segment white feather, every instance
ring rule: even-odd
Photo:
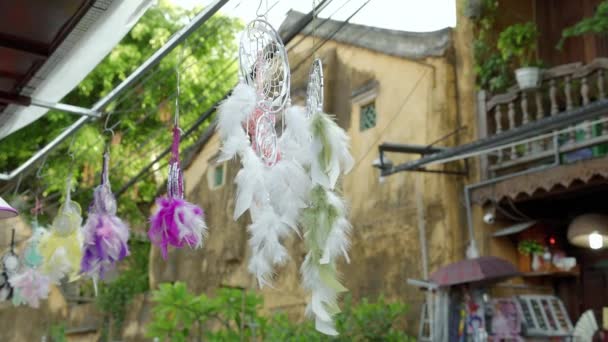
[[[320,332],[327,335],[332,336],[336,336],[339,334],[335,327],[333,320],[327,321],[322,321],[319,317],[315,317],[315,329]]]
[[[177,207],[174,214],[174,221],[178,226],[180,239],[183,239],[187,236],[192,234],[198,237],[196,245],[189,247],[194,248],[201,248],[203,244],[203,241],[207,234],[207,226],[202,216],[194,213],[195,206],[187,202],[186,206]],[[186,223],[188,224],[182,224],[182,221]],[[181,215],[183,219],[179,219]]]
[[[236,220],[252,205],[255,194],[265,195],[266,193],[264,181],[265,179],[265,167],[260,159],[251,148],[246,149],[241,157],[242,168],[237,174],[235,181],[237,185],[237,190],[234,214],[233,218]]]
[[[324,134],[327,137],[328,143],[331,148],[331,159],[326,169],[321,168],[318,158],[313,158],[311,168],[312,177],[314,182],[319,184],[326,188],[333,189],[340,174],[346,174],[353,168],[354,161],[349,151],[350,139],[343,129],[339,127],[329,115],[321,112],[317,112],[313,120],[320,120]],[[323,147],[320,139],[313,139],[312,149],[315,156],[319,156]]]
[[[335,208],[338,213],[338,216],[333,224],[324,246],[323,254],[320,260],[320,264],[328,264],[334,261],[341,253],[345,258],[349,263],[350,261],[346,252],[349,247],[349,236],[352,226],[345,216],[347,215],[346,206],[343,200],[332,191],[327,190],[326,194],[329,204]]]
[[[266,186],[269,191],[272,204],[282,221],[288,225],[297,232],[297,222],[300,210],[306,207],[306,200],[310,187],[310,180],[302,166],[294,160],[284,156],[281,160],[270,169],[266,181]]]
[[[310,252],[306,257],[302,265],[301,270],[303,281],[303,286],[308,290],[312,292],[311,300],[307,308],[308,315],[313,315],[315,319],[317,330],[328,335],[336,335],[337,333],[334,327],[333,322],[332,315],[327,311],[326,306],[335,306],[337,303],[337,294],[335,290],[326,286],[322,281],[319,275],[318,269],[312,260]]]
[[[252,251],[252,257],[249,264],[249,271],[256,276],[261,287],[270,284],[273,274],[273,265],[283,265],[289,258],[286,248],[281,244],[281,240],[289,234],[289,228],[281,222],[280,218],[269,205],[258,208],[251,208],[252,222],[248,228],[250,235],[249,244]]]
[[[231,96],[224,101],[218,108],[218,122],[217,129],[220,135],[220,138],[223,140],[232,135],[239,129],[241,129],[243,123],[246,119],[248,115],[252,113],[256,105],[256,98],[255,89],[248,85],[243,83],[239,83],[232,92]]]

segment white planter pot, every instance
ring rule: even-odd
[[[536,67],[526,67],[520,68],[515,70],[515,74],[518,85],[521,90],[532,89],[538,87],[540,80],[540,68]]]

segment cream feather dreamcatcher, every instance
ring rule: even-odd
[[[352,227],[347,219],[347,208],[342,198],[335,190],[339,175],[347,172],[353,167],[353,160],[349,151],[349,138],[345,133],[334,121],[330,115],[323,113],[323,81],[322,64],[319,59],[315,59],[311,69],[307,91],[307,108],[295,106],[288,109],[285,114],[286,128],[285,136],[290,138],[290,152],[298,157],[298,161],[308,170],[311,183],[307,206],[302,212],[299,220],[308,252],[301,267],[304,288],[311,292],[311,300],[307,308],[307,314],[314,317],[317,331],[330,335],[337,335],[332,316],[340,312],[337,302],[338,294],[347,290],[339,281],[336,266],[337,257],[343,256],[349,261],[347,251],[349,244],[348,234]]]
[[[290,74],[285,48],[277,33],[267,21],[260,17],[248,24],[242,35],[239,49],[241,81],[232,94],[219,108],[218,130],[222,143],[221,162],[239,156],[242,167],[235,178],[237,189],[234,218],[238,219],[245,211],[249,211],[252,223],[247,227],[250,234],[249,244],[252,254],[248,268],[256,277],[260,286],[269,285],[272,279],[274,266],[284,264],[288,259],[288,253],[281,242],[293,232],[298,230],[297,223],[300,210],[305,207],[310,181],[305,171],[295,158],[283,152],[289,143],[282,136],[278,137],[276,129],[277,119],[282,113],[289,100]]]

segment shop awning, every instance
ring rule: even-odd
[[[111,50],[133,26],[151,3],[151,0],[134,0],[126,1],[104,0],[57,0],[51,1],[21,0],[0,2],[0,139],[29,124],[46,114],[48,105],[52,107],[82,81],[86,76]]]
[[[559,166],[554,168],[515,177],[482,187],[473,190],[471,196],[473,202],[479,204],[484,204],[490,201],[498,202],[505,198],[509,198],[513,200],[524,197],[532,197],[539,193],[547,193],[567,190],[578,186],[595,184],[599,182],[608,182],[608,157],[581,161],[573,164]]]

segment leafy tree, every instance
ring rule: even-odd
[[[104,120],[90,121],[75,134],[73,142],[69,139],[48,156],[41,170],[42,179],[31,176],[22,178],[19,189],[31,189],[28,193],[12,199],[22,203],[22,213],[28,213],[37,193],[45,203],[46,215],[40,217],[42,223],[48,222],[54,215],[63,194],[66,179],[71,172],[77,187],[71,197],[86,209],[92,198],[93,187],[98,184],[103,151],[106,143],[111,143],[111,167],[110,178],[115,192],[170,144],[176,85],[175,67],[181,62],[180,120],[182,127],[187,127],[235,84],[237,79],[236,47],[235,36],[243,28],[239,20],[215,14],[180,47],[167,56],[138,82],[107,107],[106,112],[111,114],[109,124],[114,126],[115,135],[103,134]],[[64,98],[63,102],[88,108],[109,92],[159,48],[201,9],[188,10],[172,6],[167,0],[161,0],[157,6],[149,9],[131,31],[77,87]],[[126,308],[133,296],[148,289],[148,265],[149,243],[137,241],[135,233],[130,244],[131,254],[120,266],[120,274],[112,283],[100,284],[97,305],[105,314],[106,331],[115,336],[119,335]],[[0,170],[8,171],[17,167],[77,119],[71,114],[51,110],[43,118],[0,141]],[[135,230],[145,227],[151,204],[158,189],[165,181],[167,172],[163,163],[154,167],[160,172],[149,174],[118,199],[119,213]],[[92,295],[91,283],[82,283],[81,287],[83,294]],[[196,140],[196,133],[182,142],[182,149]],[[75,160],[70,159],[69,152],[73,153]],[[200,131],[208,126],[203,124]]]
[[[92,188],[97,184],[101,167],[101,155],[107,142],[111,142],[111,170],[110,177],[114,190],[117,190],[149,163],[170,144],[176,85],[175,67],[181,61],[181,74],[180,119],[182,127],[187,127],[237,82],[237,65],[234,61],[237,50],[235,36],[242,26],[239,20],[215,14],[180,47],[167,56],[135,85],[107,107],[106,112],[111,114],[109,125],[116,125],[113,136],[103,133],[104,120],[93,121],[81,128],[75,136],[71,151],[76,159],[69,158],[70,138],[50,155],[43,166],[41,180],[31,177],[23,177],[20,189],[34,189],[24,199],[24,207],[31,206],[36,189],[40,189],[40,196],[45,202],[48,216],[43,221],[53,214],[65,188],[65,182],[70,170],[78,186],[72,197],[86,208],[92,197]],[[172,6],[167,0],[161,0],[157,6],[149,9],[131,31],[111,52],[62,102],[89,107],[109,92],[161,46],[201,9],[188,10]],[[43,118],[0,141],[0,170],[8,171],[17,167],[77,119],[74,115],[51,110]],[[145,225],[149,207],[159,187],[166,180],[165,163],[154,166],[159,171],[148,175],[126,192],[119,202],[119,213],[134,227]],[[195,141],[196,133],[183,142],[183,148]]]
[[[585,18],[576,24],[563,30],[561,38],[557,46],[558,50],[562,48],[567,38],[590,34],[608,34],[608,1],[603,1],[598,6],[593,16],[588,18]]]
[[[336,326],[341,335],[334,338],[323,335],[316,331],[311,320],[301,323],[291,322],[285,314],[279,313],[267,318],[259,314],[263,304],[262,297],[252,292],[246,293],[237,289],[219,289],[215,297],[209,297],[204,294],[197,296],[189,292],[185,284],[178,282],[174,284],[161,284],[158,290],[153,292],[154,307],[152,320],[148,326],[148,336],[173,341],[203,340],[208,341],[290,341],[294,342],[337,341],[415,341],[398,329],[400,320],[409,309],[406,304],[386,302],[381,296],[375,303],[364,299],[358,305],[353,305],[351,300],[347,299],[343,312],[337,315]]]

